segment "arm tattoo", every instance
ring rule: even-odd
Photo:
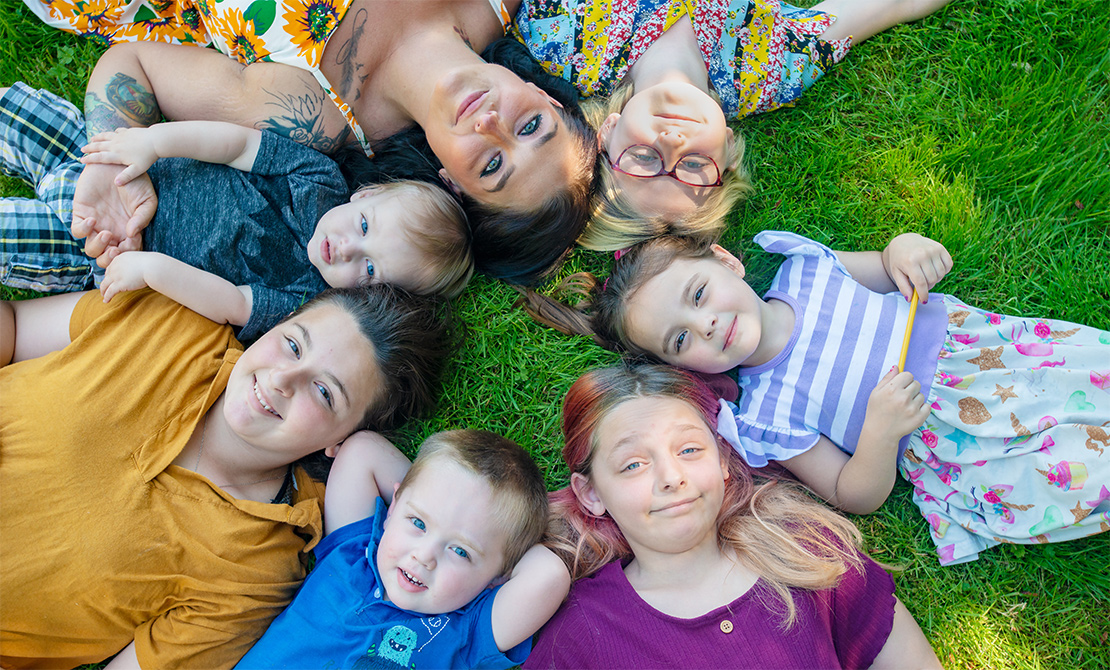
[[[368,13],[365,8],[360,8],[353,17],[352,28],[349,38],[340,45],[335,57],[335,62],[343,68],[339,87],[345,100],[358,100],[361,95],[360,86],[368,76],[356,72],[364,69],[364,65],[357,60],[357,52],[359,43],[366,28]],[[357,76],[358,82],[354,81]]]
[[[113,130],[119,127],[132,126],[148,126],[157,122],[161,116],[155,97],[151,91],[126,74],[116,73],[105,86],[104,91],[107,101],[102,101],[93,90],[86,93],[85,102],[86,121],[90,135],[99,132]]]
[[[306,86],[306,95],[297,96],[278,91],[263,90],[275,100],[265,103],[279,108],[280,112],[256,124],[259,129],[271,131],[324,153],[332,153],[348,141],[350,130],[346,125],[338,137],[329,137],[324,128],[324,106],[328,99],[322,91],[317,92]]]

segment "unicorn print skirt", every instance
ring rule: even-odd
[[[913,433],[898,469],[914,487],[914,499],[928,523],[942,565],[976,560],[980,551],[1000,543],[1041,543],[1071,540],[1110,529],[1110,332],[1060,321],[1005,316],[982,311],[947,296],[949,325],[928,400],[933,410],[923,427]]]

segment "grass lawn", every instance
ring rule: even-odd
[[[734,214],[723,244],[744,253],[757,290],[767,288],[777,260],[755,249],[750,236],[763,229],[789,229],[845,250],[877,249],[898,232],[916,231],[942,241],[952,253],[956,267],[938,288],[994,312],[1058,318],[1110,329],[1110,41],[1110,4],[1102,0],[956,0],[946,10],[916,24],[898,27],[860,46],[794,108],[739,122],[757,190]],[[1110,662],[1110,534],[1064,544],[994,547],[973,564],[939,568],[926,527],[910,498],[910,486],[900,481],[889,501],[876,514],[856,519],[875,558],[905,568],[896,578],[898,592],[948,668],[1106,668]],[[558,426],[560,402],[569,385],[585,370],[617,359],[589,342],[542,329],[512,307],[516,295],[508,286],[478,278],[457,303],[470,332],[447,377],[439,411],[427,421],[411,425],[397,436],[400,447],[411,454],[421,437],[446,427],[481,427],[503,433],[529,447],[554,488],[566,484]],[[44,27],[16,0],[0,0],[0,86],[19,80],[57,92],[80,105],[87,76],[101,48]],[[606,271],[610,257],[585,252],[574,255],[564,270]],[[0,195],[31,195],[21,183],[0,177]]]

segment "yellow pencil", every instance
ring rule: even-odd
[[[904,371],[905,364],[913,325],[919,300],[916,288],[914,288],[912,293],[910,309],[899,359],[898,368],[899,372]]]

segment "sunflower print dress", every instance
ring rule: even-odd
[[[773,0],[524,0],[515,20],[515,34],[550,73],[572,82],[584,96],[609,95],[634,63],[654,41],[683,16],[690,17],[710,79],[728,116],[737,118],[791,105],[805,90],[847,54],[852,40],[823,41],[817,37],[836,21],[833,15],[798,8]]]

